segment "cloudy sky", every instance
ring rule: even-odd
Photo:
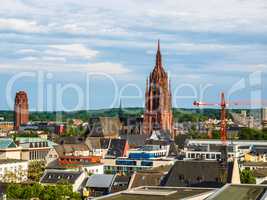
[[[1,0],[0,17],[0,87],[2,93],[0,100],[0,109],[12,109],[14,95],[17,90],[27,90],[30,101],[31,110],[54,110],[117,107],[121,98],[124,106],[143,106],[145,82],[147,76],[154,66],[157,41],[160,38],[164,65],[171,79],[173,95],[173,103],[175,107],[191,107],[193,99],[200,99],[214,102],[218,101],[220,91],[225,91],[229,98],[246,100],[260,98],[267,99],[266,87],[267,55],[267,0],[164,0],[88,0]]]

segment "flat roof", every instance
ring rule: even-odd
[[[223,200],[228,199],[243,200],[247,199],[251,200],[266,199],[262,197],[267,197],[264,195],[267,195],[266,190],[267,192],[267,185],[263,185],[247,184],[240,184],[236,185],[228,184],[226,185],[218,191],[209,197],[208,200]]]
[[[101,163],[76,163],[64,164],[60,165],[57,160],[55,160],[48,164],[46,168],[49,169],[68,169],[82,167],[86,167],[101,166],[105,164]]]
[[[27,162],[29,161],[26,160],[12,159],[5,159],[1,160],[0,158],[0,164],[16,163]]]
[[[113,194],[114,195],[109,195],[105,197],[98,198],[96,199],[109,200],[161,200],[163,199],[166,200],[174,200],[181,199],[213,192],[216,189],[207,188],[209,189],[203,188],[194,188],[186,187],[182,188],[172,187],[159,187],[147,186],[143,186],[141,187],[135,188],[131,190]]]
[[[267,141],[265,140],[227,140],[226,143],[228,145],[234,144],[235,145],[258,145],[265,146],[267,145]],[[219,139],[186,139],[185,144],[193,144],[191,143],[200,144],[221,144],[221,140]]]

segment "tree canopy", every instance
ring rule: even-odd
[[[254,176],[253,175],[252,171],[248,169],[244,169],[241,173],[240,175],[241,183],[246,184],[255,184],[256,182],[256,180]]]
[[[29,184],[19,184],[11,183],[13,184],[9,184],[6,192],[7,196],[7,199],[23,199],[38,198],[41,200],[64,200],[66,199],[79,200],[81,199],[80,194],[72,191],[72,186],[70,185],[62,184],[58,184],[55,186],[45,186],[38,183],[35,183],[31,185]]]

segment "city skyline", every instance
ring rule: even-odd
[[[16,75],[23,73],[28,73],[28,77],[21,78],[13,85],[9,95],[12,100],[11,106],[4,94],[0,102],[0,110],[13,110],[13,101],[16,91],[24,90],[29,94],[30,110],[65,110],[56,103],[55,91],[59,84],[61,88],[69,84],[74,84],[87,94],[86,73],[106,73],[114,79],[120,91],[127,86],[124,94],[131,96],[140,96],[140,98],[123,100],[123,106],[128,107],[144,107],[145,79],[153,68],[156,51],[156,41],[160,38],[164,66],[171,80],[174,94],[176,88],[182,87],[177,94],[179,98],[173,97],[173,107],[192,107],[193,100],[200,98],[204,89],[203,100],[218,102],[220,92],[231,93],[231,99],[251,99],[256,98],[267,99],[267,94],[265,93],[267,60],[266,56],[267,30],[266,2],[262,0],[250,1],[231,0],[227,2],[205,0],[200,3],[181,0],[177,2],[169,1],[156,1],[152,2],[134,1],[114,1],[110,3],[106,1],[93,1],[89,3],[78,1],[73,2],[65,0],[40,2],[32,1],[13,1],[3,0],[0,10],[0,39],[2,47],[0,51],[0,89],[6,93],[8,82]],[[88,92],[90,99],[90,104],[84,103],[80,109],[93,109],[113,107],[118,107],[121,97],[113,98],[114,90],[109,79],[97,78],[94,82],[92,91]],[[63,96],[64,105],[71,110],[77,105],[77,93],[72,89],[68,89]],[[40,102],[40,93],[37,78],[40,74],[42,78],[43,98]],[[142,95],[138,94],[140,88]],[[84,97],[84,102],[89,101]],[[46,93],[51,90],[51,94]]]

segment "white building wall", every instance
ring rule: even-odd
[[[0,163],[0,180],[4,182],[14,181],[17,182],[22,182],[27,181],[28,169],[28,161],[18,161],[16,162],[12,161],[10,162],[6,161],[6,163]],[[8,173],[12,173],[14,174],[16,179],[14,180],[5,180],[6,176]]]
[[[17,148],[14,148],[10,149],[5,149],[0,151],[0,160],[13,159],[21,159],[21,150]]]

